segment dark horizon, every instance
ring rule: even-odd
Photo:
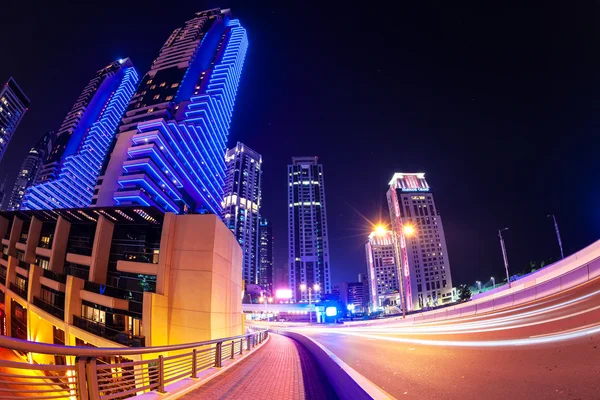
[[[433,6],[419,4],[365,9],[344,7],[329,9],[261,2],[259,6],[237,1],[184,2],[170,9],[155,1],[133,1],[113,6],[12,3],[4,7],[3,41],[0,82],[13,76],[32,103],[0,166],[0,182],[6,175],[9,193],[21,162],[31,145],[47,130],[56,130],[87,82],[97,70],[116,59],[130,57],[142,76],[171,32],[198,11],[215,7],[229,7],[247,30],[250,42],[233,117],[229,147],[240,141],[263,155],[263,216],[273,221],[276,269],[287,263],[287,204],[286,169],[293,156],[318,156],[324,168],[333,282],[354,281],[365,268],[364,243],[370,230],[368,221],[387,220],[386,187],[394,172],[425,172],[443,219],[454,285],[505,276],[497,231],[507,225],[506,242],[511,273],[523,271],[530,261],[557,259],[559,251],[550,214],[556,214],[566,255],[574,252],[600,238],[600,187],[597,183],[598,104],[600,31],[594,19],[597,11],[595,4],[543,8],[525,4],[495,6],[471,1]]]

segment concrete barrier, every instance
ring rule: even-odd
[[[598,259],[593,261],[588,264],[588,268],[589,278],[590,280],[600,276],[600,259]]]
[[[314,358],[324,372],[338,397],[342,400],[363,400],[374,399],[376,400],[395,399],[345,363],[330,351],[319,343],[312,339],[302,334],[296,332],[281,330],[274,330],[273,332],[286,336],[300,343]]]
[[[513,305],[519,304],[535,300],[536,298],[536,289],[534,285],[532,285],[532,286],[528,288],[518,292],[513,293]]]
[[[589,280],[589,276],[588,265],[586,265],[579,268],[575,269],[570,272],[565,274],[560,277],[560,290],[562,291],[581,284]]]
[[[555,293],[560,291],[560,278],[557,277],[548,281],[541,283],[536,286],[536,299],[548,296]]]
[[[514,302],[513,294],[510,295],[501,297],[493,299],[493,309],[496,310],[512,306]]]

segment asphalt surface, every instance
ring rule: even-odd
[[[600,280],[596,279],[573,289],[532,302],[477,316],[465,317],[443,322],[412,325],[392,322],[370,327],[319,328],[309,327],[296,329],[315,339],[368,379],[396,398],[409,399],[600,399]]]

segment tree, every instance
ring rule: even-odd
[[[470,288],[466,285],[461,285],[458,292],[459,302],[462,302],[470,300],[472,294]]]

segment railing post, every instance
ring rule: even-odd
[[[159,355],[158,360],[159,374],[158,379],[159,377],[159,385],[157,389],[158,393],[165,393],[164,382],[164,360],[163,355]]]
[[[86,363],[87,359],[83,357],[76,357],[76,375],[77,395],[78,399],[83,400],[88,400],[88,388],[86,376]]]
[[[196,378],[197,376],[197,350],[195,349],[193,349],[192,354],[192,378]]]
[[[244,338],[243,336],[240,340],[240,355],[244,354],[243,353]]]
[[[250,336],[246,336],[247,344],[247,351],[250,351],[251,349],[251,343]]]
[[[222,342],[218,342],[216,345],[215,352],[215,367],[219,368],[222,367]]]
[[[92,400],[99,400],[100,398],[98,382],[97,377],[97,362],[96,358],[91,358],[86,366],[86,374],[89,397]]]
[[[231,354],[230,358],[233,359],[234,359],[235,351],[235,340],[232,340],[231,345]]]

